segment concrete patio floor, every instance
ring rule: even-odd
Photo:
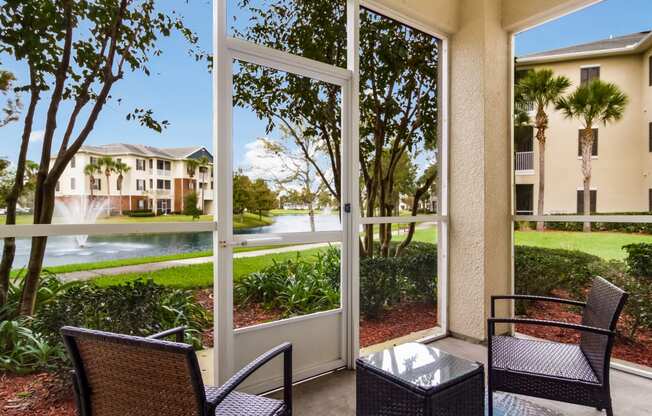
[[[344,416],[355,415],[355,372],[342,370],[301,383],[294,388],[294,415]],[[652,414],[652,380],[647,379],[611,369],[612,396],[614,401],[614,412],[616,416],[647,416]],[[430,344],[436,347],[466,359],[482,362],[486,362],[486,347],[449,337]],[[524,399],[567,416],[596,416],[605,414],[594,409],[586,407],[528,397]]]

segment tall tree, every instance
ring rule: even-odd
[[[93,163],[88,163],[84,168],[84,175],[89,177],[90,189],[90,196],[92,200],[94,197],[94,189],[96,181],[95,176],[95,174],[100,173],[100,168],[97,164]]]
[[[583,180],[583,205],[584,215],[590,215],[591,211],[590,196],[591,172],[591,160],[592,150],[595,139],[593,130],[600,122],[605,126],[609,123],[616,122],[622,118],[629,100],[626,94],[615,84],[596,79],[579,87],[567,97],[561,98],[557,104],[557,109],[562,111],[566,118],[579,120],[583,125],[581,136],[582,170]],[[583,228],[585,232],[591,232],[591,222],[585,222]]]
[[[40,167],[35,185],[34,224],[50,224],[53,216],[55,186],[65,168],[92,132],[107,101],[116,98],[111,95],[112,88],[129,72],[140,71],[148,75],[150,57],[161,55],[160,39],[176,31],[194,46],[198,38],[184,24],[178,13],[161,9],[157,0],[110,0],[106,1],[40,0],[5,0],[0,7],[0,52],[9,54],[20,64],[25,64],[29,73],[29,82],[19,89],[29,93],[30,98],[26,113],[17,168],[16,184],[23,183],[22,173],[37,104],[46,90],[49,95],[44,123],[45,127],[40,158]],[[33,237],[20,304],[20,313],[26,315],[32,314],[48,237]],[[167,121],[157,121],[150,109],[136,108],[126,117],[159,132],[168,125]],[[15,246],[6,244],[0,269],[0,280],[4,282],[13,262]],[[7,224],[15,223],[15,200],[21,192],[14,192],[8,207]],[[62,121],[64,125],[63,133],[57,137],[58,150],[52,159],[57,123]],[[63,101],[71,101],[71,106],[60,107]]]
[[[113,167],[114,172],[118,175],[117,178],[117,188],[119,192],[120,200],[119,212],[122,217],[123,213],[123,188],[124,176],[132,169],[127,164],[121,161],[116,161]],[[129,208],[131,211],[131,198],[130,196]]]
[[[556,104],[571,84],[570,80],[564,76],[555,76],[553,71],[549,69],[536,69],[527,72],[525,76],[519,80],[515,88],[516,103],[532,104],[536,110],[536,114],[534,122],[537,131],[536,136],[538,142],[539,154],[539,163],[538,174],[539,179],[537,213],[539,215],[544,215],[545,179],[545,165],[546,131],[548,127],[549,118],[546,112],[549,106]],[[544,231],[544,222],[541,221],[537,223],[537,231]],[[517,113],[517,122],[524,122],[524,115]]]
[[[395,194],[395,179],[397,164],[405,154],[421,155],[425,161],[424,173],[435,162],[432,154],[437,150],[438,128],[438,114],[439,43],[435,38],[364,9],[361,14],[360,107],[360,162],[362,173],[362,192],[363,212],[365,216],[398,216]],[[308,156],[298,133],[294,134],[292,126],[305,126],[305,134],[319,139],[328,156],[328,173],[315,160],[311,162],[324,187],[341,204],[341,91],[337,86],[239,61],[234,76],[234,104],[249,108],[260,118],[267,121],[267,133],[279,126],[285,126],[293,134],[296,146]],[[293,0],[273,0],[260,7],[249,0],[238,0],[239,7],[248,9],[248,20],[234,30],[237,36],[253,42],[340,67],[346,67],[346,3],[326,0],[303,1]],[[361,255],[373,255],[373,226],[366,226]],[[381,225],[381,240],[391,236],[391,225]],[[385,255],[389,255],[389,241],[383,241]]]
[[[110,179],[111,175],[115,170],[115,162],[112,157],[108,156],[104,156],[97,160],[97,164],[100,169],[100,171],[104,173],[106,180],[106,185],[107,207],[107,216],[111,216],[111,208]]]
[[[257,179],[252,183],[248,210],[259,213],[259,219],[262,219],[262,214],[273,209],[276,206],[277,196],[268,186],[264,179]]]
[[[251,204],[251,193],[252,183],[249,177],[244,174],[241,169],[233,173],[233,213],[239,215],[240,215],[240,222],[244,222],[244,212]]]

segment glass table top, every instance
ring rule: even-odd
[[[407,343],[359,358],[367,365],[389,374],[399,379],[427,390],[434,389],[460,377],[464,376],[478,369],[480,364],[460,358],[435,348],[419,343]]]

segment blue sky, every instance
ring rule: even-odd
[[[201,145],[211,149],[212,119],[212,94],[211,77],[203,64],[195,62],[187,54],[187,49],[183,40],[176,36],[162,42],[163,55],[151,62],[152,75],[130,74],[116,85],[112,96],[124,98],[122,104],[111,102],[105,109],[87,143],[94,144],[122,142],[147,144],[164,147]],[[517,55],[547,50],[648,29],[652,29],[652,0],[607,0],[597,5],[523,33],[517,37],[516,47]],[[191,0],[187,6],[185,2],[176,2],[188,25],[198,33],[203,49],[211,49],[212,7],[209,0]],[[253,141],[258,136],[264,135],[264,124],[242,110],[236,110],[236,118],[241,124],[237,131],[235,151],[235,166],[241,165],[245,154],[244,143]],[[137,106],[153,109],[158,118],[170,120],[171,126],[160,135],[125,120],[126,113]],[[0,155],[13,161],[16,157],[22,124],[15,123],[0,130]],[[3,66],[24,79],[26,75],[24,67],[13,62],[5,56],[0,56]],[[30,158],[37,159],[41,147],[37,135],[31,145]],[[44,128],[44,108],[36,116],[34,130],[38,132]]]

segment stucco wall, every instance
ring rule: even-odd
[[[512,32],[522,30],[576,10],[602,1],[603,0],[503,0],[502,15],[502,22],[505,29]]]
[[[574,83],[569,92],[575,89],[580,83],[581,66],[600,66],[600,78],[605,81],[614,82],[629,96],[630,102],[622,120],[607,126],[601,125],[593,126],[599,129],[598,156],[592,159],[592,178],[591,187],[597,189],[597,211],[603,212],[648,211],[648,189],[652,187],[650,177],[652,162],[648,148],[648,121],[650,117],[643,99],[645,94],[650,95],[646,70],[640,55],[626,55],[616,57],[579,60],[546,64],[541,66],[553,69],[556,74],[566,76]],[[578,131],[583,125],[576,120],[569,120],[553,108],[549,108],[550,126],[547,132],[546,151],[546,188],[544,213],[548,214],[561,213],[575,213],[577,209],[576,191],[582,186],[581,160],[578,156]],[[528,176],[516,175],[516,183],[534,183],[534,208],[538,197],[538,147],[535,140],[535,175]]]
[[[459,31],[451,38],[451,88],[450,193],[451,203],[449,307],[451,332],[475,339],[484,339],[489,297],[490,293],[509,293],[510,271],[509,203],[510,199],[509,168],[508,112],[510,47],[508,36],[500,26],[500,0],[462,0],[460,5],[461,9]],[[483,307],[477,307],[480,299]]]

